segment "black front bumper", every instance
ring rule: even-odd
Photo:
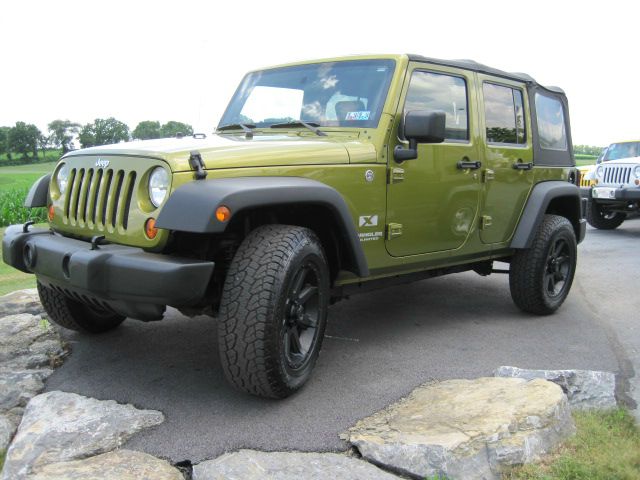
[[[62,236],[45,229],[33,228],[24,233],[22,225],[14,225],[6,229],[3,239],[3,261],[23,272],[35,273],[41,283],[57,290],[72,298],[91,304],[105,304],[117,312],[130,317],[148,320],[161,318],[166,305],[179,306],[195,305],[202,301],[214,269],[214,263],[210,262],[146,252],[139,248],[112,244],[99,246],[93,250],[91,243]]]

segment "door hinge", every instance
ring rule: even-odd
[[[395,167],[388,170],[388,183],[390,184],[399,183],[403,181],[404,181],[404,176],[405,170],[402,168]]]
[[[481,218],[481,223],[480,227],[483,231],[492,225],[492,217],[488,215],[483,215]]]
[[[389,223],[387,226],[387,240],[391,240],[394,238],[401,236],[402,234],[403,225],[402,224],[394,223]]]
[[[490,169],[486,169],[483,173],[483,181],[486,182],[490,181],[495,179],[495,173],[494,171]]]

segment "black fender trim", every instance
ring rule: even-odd
[[[49,185],[51,178],[51,174],[47,174],[38,179],[31,187],[26,197],[24,206],[27,208],[46,207],[48,203],[49,195]]]
[[[159,214],[156,223],[157,227],[171,230],[200,233],[223,233],[229,222],[220,222],[215,217],[215,210],[222,205],[227,206],[234,215],[247,208],[306,203],[319,205],[329,208],[338,224],[338,232],[348,249],[348,254],[352,261],[355,274],[361,277],[369,276],[369,270],[350,211],[342,195],[332,187],[312,179],[297,177],[239,177],[214,179],[188,183],[177,188],[171,195]]]
[[[584,238],[584,223],[580,190],[577,186],[563,181],[546,181],[535,185],[529,197],[510,245],[511,248],[519,249],[528,248],[532,245],[534,236],[549,206],[554,199],[563,197],[563,201],[570,211],[575,212],[569,219],[574,227],[578,243]]]

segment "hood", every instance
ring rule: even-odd
[[[611,166],[620,165],[630,165],[628,164],[635,165],[640,164],[640,157],[636,156],[634,157],[630,157],[622,158],[614,160],[609,160],[602,163],[600,164],[604,166],[613,165]]]
[[[82,155],[120,155],[149,157],[161,159],[168,162],[174,172],[191,170],[189,163],[190,152],[199,151],[207,169],[213,169],[289,165],[329,164],[349,163],[351,156],[359,158],[370,157],[370,161],[375,161],[377,152],[371,143],[358,141],[354,136],[342,136],[332,135],[324,137],[289,135],[263,135],[257,134],[251,139],[247,139],[242,135],[214,134],[206,138],[197,138],[189,137],[127,142],[78,150],[68,153],[67,157]]]

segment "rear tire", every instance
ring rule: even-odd
[[[545,215],[540,225],[530,248],[516,251],[512,258],[509,273],[510,290],[514,303],[523,311],[540,315],[548,315],[557,310],[567,297],[574,277],[577,260],[577,244],[574,230],[572,224],[564,217],[553,215]]]
[[[285,398],[301,388],[309,379],[319,354],[325,330],[329,296],[329,272],[325,255],[319,240],[311,230],[302,227],[282,225],[265,225],[251,232],[237,250],[226,277],[221,302],[218,324],[218,340],[221,365],[228,381],[238,388],[254,395],[273,398]]]
[[[626,214],[621,212],[608,212],[599,204],[589,199],[586,215],[588,223],[593,227],[598,229],[609,230],[614,229],[623,223],[626,218]]]
[[[99,310],[95,308],[71,299],[56,291],[38,282],[37,287],[41,302],[50,319],[59,326],[76,331],[95,334],[102,333],[116,328],[127,318],[118,314],[105,310]]]

